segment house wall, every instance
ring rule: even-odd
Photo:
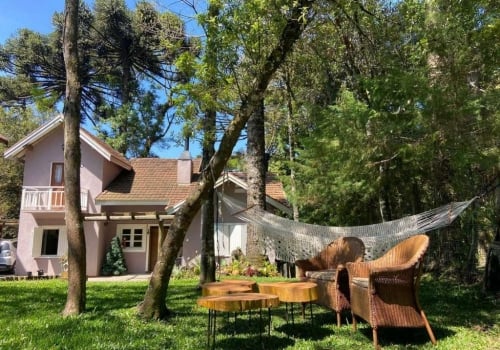
[[[201,212],[198,212],[189,228],[183,243],[181,264],[185,266],[189,266],[194,264],[198,264],[201,256]],[[227,224],[245,224],[242,221],[232,216],[232,212],[231,209],[224,205],[218,199],[214,221],[215,225],[214,232],[217,228],[221,229],[222,225]],[[237,193],[236,187],[233,183],[229,183],[224,186],[224,189],[217,189],[224,196],[229,196],[246,203],[246,192]],[[218,251],[222,250],[222,238],[218,239],[215,236],[215,244],[221,245],[220,250],[216,247],[216,255],[218,255]],[[221,253],[221,258],[229,257],[226,255]],[[219,216],[217,213],[218,210]],[[246,236],[244,238],[245,241]]]
[[[61,273],[60,257],[33,257],[34,231],[36,227],[47,226],[65,226],[64,213],[30,213],[21,211],[19,223],[16,273],[20,275],[26,275],[29,270],[35,275],[38,270],[43,269],[45,274],[52,275],[57,275]],[[23,182],[23,186],[50,186],[52,162],[63,162],[64,158],[63,149],[64,138],[62,125],[42,139],[27,152],[26,151]],[[96,213],[101,211],[100,205],[94,203],[95,198],[113,178],[119,174],[121,168],[106,160],[86,143],[81,142],[81,170],[80,179],[82,188],[89,190],[89,203],[87,213]],[[84,223],[84,227],[87,255],[87,276],[98,276],[105,252],[106,234],[99,232],[106,231],[103,222],[88,221]]]
[[[146,230],[146,237],[144,243],[144,249],[139,251],[123,249],[124,257],[127,265],[128,273],[135,274],[142,274],[148,271],[150,237],[149,231],[151,226],[158,226],[158,222],[155,220],[113,220],[103,224],[102,236],[103,242],[103,250],[100,256],[101,257],[99,268],[101,267],[106,253],[110,245],[112,238],[118,233],[118,229],[121,225],[132,226],[138,225],[143,226]],[[164,206],[149,206],[137,206],[133,207],[127,206],[103,206],[101,211],[108,212],[125,212],[138,211],[143,212],[164,211]]]
[[[41,257],[37,258],[33,258],[33,246],[34,228],[40,226],[45,223],[64,226],[64,213],[52,214],[44,214],[48,216],[45,220],[35,216],[35,214],[21,211],[20,215],[18,235],[18,242],[16,268],[16,273],[20,275],[26,275],[30,270],[35,276],[38,270],[43,269],[45,274],[54,274],[55,271],[60,271],[60,264],[58,258]],[[30,149],[25,152],[24,165],[23,186],[50,186],[51,166],[52,162],[63,162],[63,132],[62,128],[58,128],[51,133],[49,137],[44,138]]]
[[[51,168],[53,162],[63,162],[64,158],[63,151],[63,132],[62,128],[56,128],[49,136],[44,138],[34,145],[31,150],[27,151],[25,155],[23,186],[50,186]]]
[[[34,271],[36,272],[39,268],[36,261],[32,258],[33,242],[33,229],[36,225],[35,219],[32,215],[27,213],[21,212],[20,215],[18,235],[17,259],[16,262],[16,273],[19,275],[26,275],[28,271]]]

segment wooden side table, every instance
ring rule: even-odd
[[[205,296],[198,298],[197,305],[208,309],[208,321],[207,344],[208,349],[212,344],[212,349],[215,349],[216,333],[216,319],[218,311],[227,312],[235,312],[235,324],[236,322],[236,313],[251,310],[259,309],[259,317],[260,339],[262,344],[262,308],[268,308],[268,336],[270,336],[271,322],[271,308],[279,305],[279,300],[278,296],[270,294],[254,293],[233,293],[235,294],[230,294],[214,296]]]
[[[305,304],[309,304],[310,308],[311,322],[313,321],[312,308],[312,302],[318,299],[317,283],[309,282],[271,282],[269,283],[258,283],[259,292],[277,295],[280,301],[285,303],[286,308],[287,322],[288,320],[288,304],[290,304],[291,309],[292,325],[294,322],[293,303],[302,303],[302,316],[305,317]]]
[[[206,283],[202,285],[202,296],[207,296],[224,295],[234,293],[242,293],[251,292],[254,290],[250,284],[246,284],[229,283],[221,281],[222,282],[212,282]]]

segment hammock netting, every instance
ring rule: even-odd
[[[265,252],[272,260],[276,259],[288,262],[293,262],[298,259],[309,258],[317,254],[326,247],[329,243],[338,238],[352,236],[358,237],[365,243],[365,260],[372,260],[381,256],[389,249],[400,241],[415,234],[424,233],[450,225],[476,198],[462,202],[453,202],[443,206],[418,214],[391,221],[371,225],[343,227],[325,226],[303,223],[278,216],[271,213],[254,208],[247,209],[242,203],[230,198],[223,197],[222,201],[231,211],[233,216],[245,222],[255,225],[257,234]]]

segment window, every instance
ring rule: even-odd
[[[53,163],[52,165],[51,180],[51,186],[63,186],[64,184],[64,164],[62,163]]]
[[[33,248],[32,253],[33,257],[43,257],[45,256],[50,257],[57,256],[61,256],[67,253],[67,245],[66,228],[63,226],[46,226],[42,227],[36,227],[34,231],[33,242]]]
[[[44,229],[43,232],[42,240],[41,255],[57,255],[58,244],[59,238],[59,230],[57,229]]]
[[[145,251],[145,244],[146,226],[140,225],[118,225],[118,235],[121,237],[122,247],[125,251]]]

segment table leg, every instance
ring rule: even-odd
[[[271,319],[271,308],[268,308],[268,337],[270,337],[271,329],[272,322]]]
[[[211,349],[209,348],[215,349],[216,329],[216,310],[213,310],[209,309],[208,316],[208,320],[207,341],[207,349]]]
[[[262,339],[262,308],[259,308],[259,338],[261,345],[263,344]]]
[[[309,302],[310,308],[311,324],[315,323],[313,321],[313,315],[312,306],[312,302]]]

